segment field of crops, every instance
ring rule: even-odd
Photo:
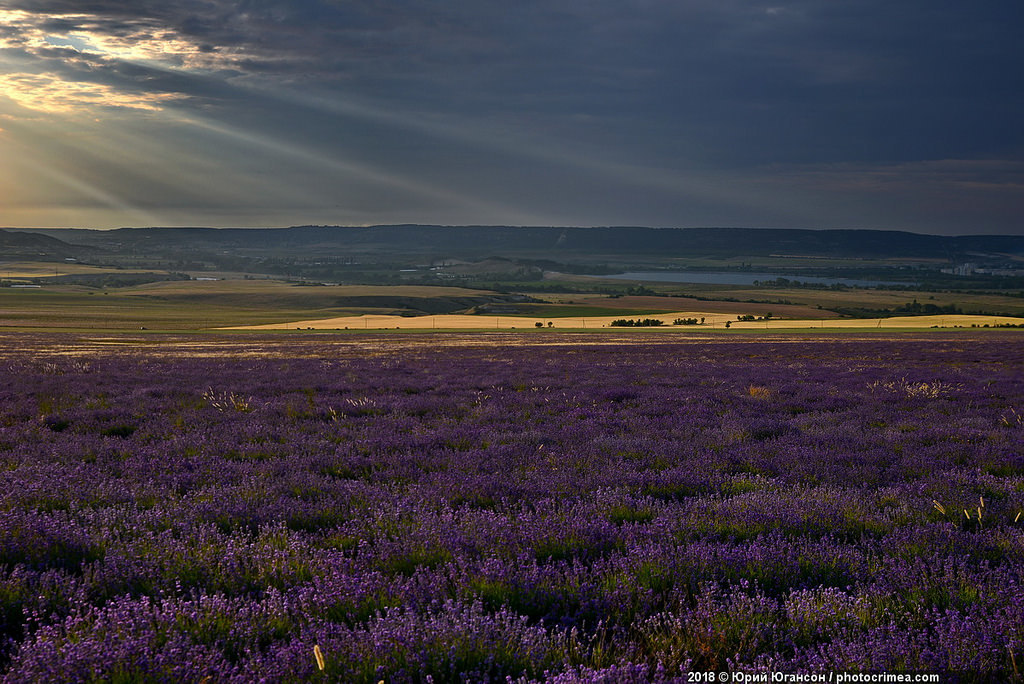
[[[203,338],[203,344],[98,344],[56,337],[8,335],[0,353],[0,678],[5,682],[236,682],[687,681],[686,672],[955,672],[962,681],[1019,680],[1024,658],[1024,339],[1013,331],[917,336],[681,340],[659,336],[624,345],[587,337],[354,336],[327,338]]]

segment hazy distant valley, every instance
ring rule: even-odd
[[[1015,236],[947,237],[883,231],[827,231],[756,229],[662,229],[635,227],[593,228],[404,225],[363,227],[310,226],[279,229],[135,228],[108,231],[0,229],[0,282],[15,310],[21,297],[51,298],[54,307],[80,300],[85,312],[100,305],[88,298],[103,293],[104,308],[131,307],[133,314],[107,314],[107,325],[134,325],[143,309],[156,307],[150,322],[189,326],[189,320],[269,323],[283,316],[306,318],[369,313],[403,315],[466,313],[552,317],[700,310],[800,318],[824,318],[953,313],[1024,315],[1024,238]]]

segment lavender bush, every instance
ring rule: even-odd
[[[88,681],[605,682],[684,681],[688,670],[953,672],[964,681],[1019,678],[1024,654],[1024,350],[1017,335],[744,341],[677,341],[661,336],[638,344],[606,344],[602,337],[446,337],[232,338],[109,347],[69,338],[8,335],[0,363],[0,671],[5,682]]]

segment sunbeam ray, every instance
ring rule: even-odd
[[[262,95],[328,113],[352,117],[375,124],[384,124],[400,130],[423,134],[442,141],[470,146],[477,155],[486,155],[495,165],[502,156],[520,163],[541,163],[596,177],[603,181],[634,189],[640,194],[645,190],[695,198],[703,202],[713,201],[730,207],[741,207],[750,212],[762,212],[800,214],[792,204],[774,190],[763,190],[734,172],[726,179],[705,168],[686,169],[687,160],[678,160],[675,168],[644,163],[619,161],[609,158],[606,152],[593,145],[583,151],[561,140],[555,140],[512,126],[498,127],[472,120],[463,120],[447,115],[442,119],[420,113],[412,114],[369,104],[348,96],[318,94],[293,90],[277,90],[267,87],[245,86],[258,90]]]
[[[59,168],[57,164],[46,160],[47,155],[38,153],[41,151],[28,146],[13,136],[4,136],[4,142],[16,151],[18,158],[18,164],[26,166],[34,172],[63,188],[104,208],[115,211],[127,220],[143,225],[160,225],[158,215],[135,204],[124,197],[87,180],[83,174],[70,172]],[[64,202],[75,200],[73,196]]]
[[[488,216],[519,217],[525,219],[536,218],[521,209],[497,204],[418,180],[414,180],[397,173],[384,171],[365,164],[313,151],[307,147],[263,134],[244,130],[192,115],[182,115],[179,120],[200,129],[213,132],[221,136],[270,151],[320,168],[347,175],[360,180],[369,181],[434,201],[439,201]]]

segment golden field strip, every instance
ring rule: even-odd
[[[546,328],[582,330],[613,329],[617,331],[637,330],[670,331],[725,330],[727,322],[733,330],[851,329],[898,329],[963,328],[1004,325],[1024,325],[1024,317],[956,315],[903,316],[886,318],[810,320],[776,319],[756,321],[738,321],[735,316],[718,313],[683,311],[666,314],[651,314],[636,316],[569,317],[545,319],[515,316],[457,315],[437,315],[410,317],[379,315],[361,315],[247,326],[232,326],[219,329],[226,330],[373,330],[406,329],[420,330],[435,329],[483,329],[500,330]],[[623,318],[659,319],[665,325],[631,328],[611,325],[613,321]],[[705,318],[702,325],[671,325],[676,318]]]
[[[26,279],[51,278],[56,276],[81,275],[129,274],[136,273],[152,273],[156,269],[102,267],[70,262],[49,262],[15,261],[8,262],[0,261],[0,278],[13,279]]]

